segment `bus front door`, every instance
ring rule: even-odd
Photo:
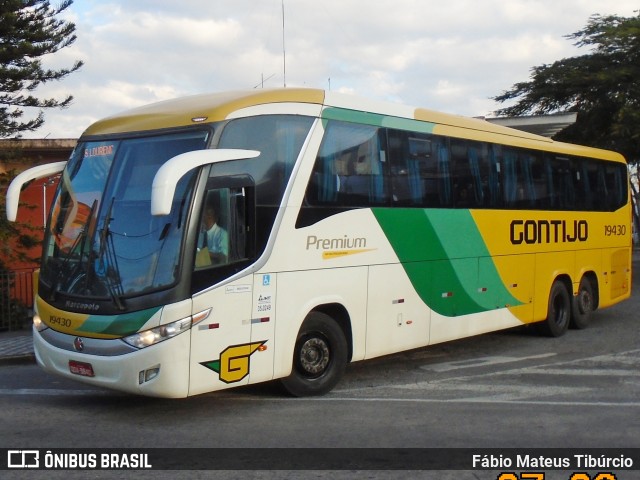
[[[193,395],[235,386],[240,386],[249,382],[249,359],[252,354],[251,333],[251,315],[252,293],[251,277],[247,277],[199,295],[193,298],[193,311],[196,318],[202,312],[208,312],[208,316],[193,326],[191,333],[191,350],[189,395]]]

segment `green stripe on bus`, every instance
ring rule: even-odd
[[[385,233],[417,293],[429,308],[442,315],[453,316],[483,312],[510,305],[514,306],[523,303],[513,297],[504,285],[473,218],[468,210],[420,209],[397,209],[377,208],[372,210],[378,222]]]
[[[90,315],[87,319],[77,331],[80,332],[96,333],[124,337],[138,332],[148,320],[160,310],[160,307],[154,307],[149,309],[118,315],[106,315],[100,316]]]
[[[391,116],[332,107],[328,107],[323,110],[322,117],[323,120],[336,120],[354,123],[405,130],[424,133],[432,133],[435,126],[434,123]]]

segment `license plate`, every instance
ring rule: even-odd
[[[71,360],[69,362],[69,369],[71,373],[78,375],[90,377],[94,377],[94,372],[91,364],[84,362],[82,362]]]

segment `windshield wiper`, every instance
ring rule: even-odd
[[[112,211],[115,198],[113,196],[108,208],[100,234],[100,250],[96,261],[100,267],[100,271],[95,270],[95,274],[99,274],[103,279],[105,285],[114,303],[119,310],[126,309],[121,298],[124,294],[121,277],[111,231],[110,226]]]
[[[86,221],[82,226],[81,230],[66,254],[63,258],[55,277],[54,286],[51,290],[50,297],[50,301],[55,301],[57,291],[66,291],[71,284],[75,281],[83,266],[83,258],[86,253],[86,245],[87,239],[91,239],[94,233],[92,228],[95,224],[94,212],[95,213],[98,202],[96,198],[93,202]],[[65,273],[73,255],[79,245],[79,253],[77,262],[73,268],[68,274],[64,287],[60,284]]]

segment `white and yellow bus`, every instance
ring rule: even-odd
[[[34,343],[37,362],[48,371],[96,385],[149,396],[184,397],[240,385],[279,379],[292,395],[323,395],[337,384],[347,363],[534,322],[549,335],[561,336],[570,324],[584,329],[593,311],[629,298],[631,278],[631,220],[627,165],[617,153],[561,143],[483,121],[310,89],[279,89],[196,96],[142,107],[96,122],[84,132],[68,162],[39,167],[18,176],[7,195],[8,218],[15,218],[20,186],[31,178],[62,172],[47,228],[35,306]]]

